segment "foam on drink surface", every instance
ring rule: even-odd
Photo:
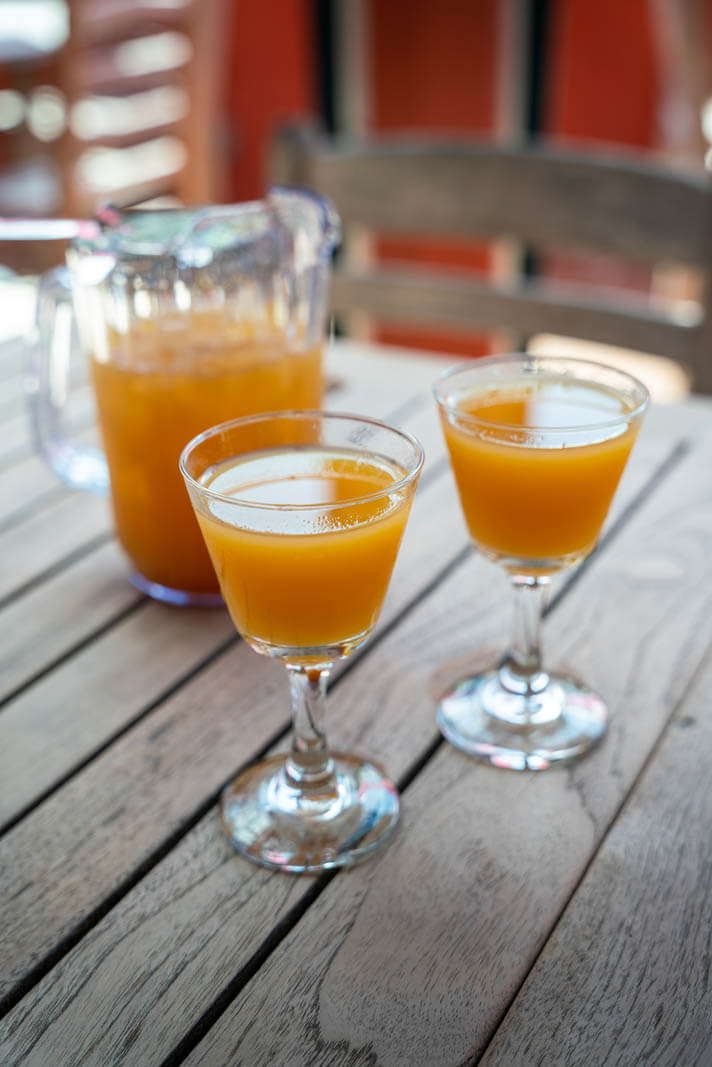
[[[300,535],[322,533],[346,529],[383,518],[401,503],[402,495],[397,491],[389,494],[388,489],[403,478],[405,473],[399,466],[384,458],[345,449],[331,449],[318,446],[303,445],[285,449],[267,450],[232,459],[207,471],[200,481],[214,492],[231,500],[211,498],[208,505],[211,515],[229,525],[261,532]]]
[[[586,444],[615,437],[627,430],[626,418],[632,411],[620,393],[594,382],[565,380],[543,377],[532,383],[523,378],[503,385],[492,385],[456,398],[458,410],[496,428],[514,428],[518,431],[507,437],[509,443],[537,447],[561,447],[572,444]],[[567,431],[576,431],[574,440]],[[542,436],[537,438],[537,431],[542,431]],[[590,437],[585,432],[590,426]]]

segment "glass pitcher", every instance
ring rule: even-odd
[[[110,492],[117,536],[131,564],[133,584],[152,597],[174,603],[220,603],[217,582],[177,467],[183,446],[203,429],[247,414],[288,409],[320,408],[322,399],[321,351],[325,325],[331,253],[340,236],[338,218],[329,202],[308,192],[274,189],[264,201],[232,206],[125,213],[94,237],[74,240],[66,255],[67,266],[43,277],[38,298],[38,342],[29,391],[32,423],[37,446],[55,472],[71,487]],[[65,321],[72,312],[81,350],[89,362],[104,453],[77,447],[63,430],[68,367]]]

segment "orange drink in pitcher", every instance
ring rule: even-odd
[[[127,212],[91,239],[75,239],[67,254],[68,273],[54,272],[44,278],[39,297],[40,365],[33,397],[33,417],[40,448],[56,472],[72,487],[110,491],[117,537],[132,567],[131,581],[149,595],[174,603],[219,603],[218,585],[178,471],[178,459],[185,444],[200,431],[219,422],[256,412],[319,407],[322,396],[321,358],[331,254],[338,236],[338,220],[328,202],[309,193],[275,189],[264,202],[181,210]],[[75,447],[61,428],[63,388],[56,387],[70,361],[58,315],[70,301],[81,349],[90,364],[103,450],[102,454]]]
[[[199,312],[187,317],[155,319],[142,324],[130,334],[110,338],[110,360],[90,359],[103,445],[109,470],[117,538],[139,573],[160,586],[201,594],[218,591],[217,580],[177,469],[177,460],[185,443],[210,424],[259,411],[319,407],[322,398],[321,345],[290,353],[280,332],[256,338],[250,323],[231,322],[217,313]],[[160,509],[152,505],[154,493],[160,494]]]

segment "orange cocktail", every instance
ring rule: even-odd
[[[289,450],[269,450],[227,462],[202,480],[212,491],[257,504],[283,505],[277,512],[223,508],[219,500],[213,503],[208,514],[199,511],[198,519],[225,598],[236,627],[251,643],[274,648],[339,648],[342,654],[369,633],[380,611],[408,514],[411,499],[387,493],[406,474],[399,466],[345,450],[306,444]]]
[[[249,322],[230,321],[223,313],[207,311],[172,317],[165,316],[137,322],[126,335],[109,335],[107,358],[92,358],[92,371],[102,437],[110,474],[112,501],[118,540],[142,577],[150,582],[189,593],[217,593],[218,584],[178,470],[178,459],[185,443],[208,426],[245,414],[290,408],[313,408],[321,404],[321,354],[319,346],[298,352],[288,351],[285,338],[277,331],[258,330]]]
[[[283,661],[290,682],[293,729],[291,753],[272,757],[247,767],[223,792],[221,807],[224,826],[236,849],[258,864],[290,871],[320,871],[352,863],[367,856],[385,840],[395,826],[399,808],[397,790],[377,764],[350,753],[329,753],[325,733],[327,678],[336,659],[350,655],[370,635],[381,609],[423,462],[422,448],[411,435],[370,418],[315,411],[275,413],[232,421],[199,434],[182,452],[181,469],[228,607],[238,631],[257,652]]]
[[[629,421],[628,401],[619,393],[595,384],[541,376],[534,385],[522,380],[474,388],[457,397],[454,414],[441,410],[442,423],[463,510],[472,538],[482,550],[494,558],[557,564],[571,563],[589,553],[596,540],[639,429],[639,419]]]
[[[586,557],[594,547],[637,434],[649,397],[642,383],[615,368],[580,360],[517,354],[477,360],[448,371],[435,384],[435,396],[464,515],[475,546],[507,571],[514,596],[514,623],[510,648],[497,664],[458,681],[438,702],[437,721],[444,736],[458,748],[502,768],[540,770],[582,754],[604,735],[607,718],[604,700],[567,672],[550,672],[543,667],[538,633],[551,576]]]

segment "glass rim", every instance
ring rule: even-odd
[[[642,416],[650,402],[649,390],[642,381],[627,371],[603,362],[572,356],[555,356],[544,353],[530,354],[523,352],[479,357],[450,366],[435,379],[432,388],[438,406],[449,412],[456,412],[463,421],[489,429],[501,431],[519,431],[526,430],[536,434],[587,433],[631,423],[636,418]],[[619,415],[586,425],[531,427],[489,420],[464,411],[444,396],[440,388],[443,383],[461,373],[491,366],[511,364],[534,364],[538,362],[550,364],[555,374],[557,364],[562,368],[567,365],[612,373],[623,379],[641,394],[642,398],[635,408]]]
[[[331,511],[345,508],[352,504],[375,500],[405,489],[418,478],[424,464],[425,454],[423,446],[415,435],[376,418],[347,412],[332,412],[321,409],[286,409],[239,417],[208,428],[190,440],[182,450],[179,460],[179,468],[183,478],[199,492],[214,500],[245,508],[283,513],[288,512]],[[279,419],[305,421],[319,419],[366,424],[378,429],[390,432],[409,444],[414,450],[416,462],[406,475],[389,485],[374,492],[352,497],[333,503],[307,504],[271,504],[245,500],[236,495],[218,492],[205,485],[192,476],[186,466],[189,454],[209,439],[236,427],[258,422]]]
[[[281,199],[283,210],[298,204],[313,204],[319,213],[322,230],[320,246],[315,256],[316,262],[328,261],[341,236],[341,226],[337,212],[330,198],[310,188],[301,188],[273,183],[266,191],[263,197],[223,204],[205,202],[161,208],[155,207],[143,209],[130,205],[123,209],[108,205],[101,209],[95,219],[89,220],[69,242],[69,249],[82,259],[94,255],[112,255],[119,260],[128,256],[150,259],[159,259],[174,253],[175,234],[161,242],[128,232],[133,224],[145,224],[148,220],[175,221],[182,220],[194,228],[204,221],[217,221],[238,216],[256,218],[279,210],[275,203]]]

